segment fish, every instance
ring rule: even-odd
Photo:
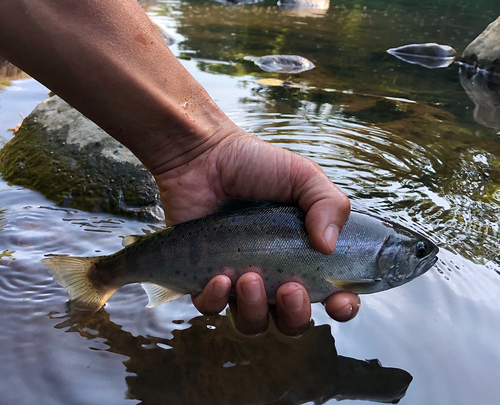
[[[179,298],[186,294],[198,294],[214,276],[222,274],[228,276],[232,283],[232,294],[237,280],[243,273],[256,272],[262,276],[269,304],[274,304],[277,288],[288,282],[298,282],[304,286],[312,302],[323,302],[331,294],[338,291],[349,291],[360,294],[379,292],[402,285],[423,274],[437,262],[438,247],[426,237],[405,227],[371,214],[353,210],[341,231],[333,254],[325,255],[316,251],[311,243],[305,227],[305,213],[299,206],[251,200],[232,199],[227,201],[218,211],[205,217],[178,224],[144,236],[132,235],[123,238],[123,249],[109,256],[84,257],[54,256],[43,259],[43,263],[56,281],[69,291],[70,302],[80,308],[97,311],[122,286],[132,283],[141,283],[149,298],[148,308]]]

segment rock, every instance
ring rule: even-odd
[[[312,62],[302,56],[294,55],[268,55],[260,57],[254,57],[248,56],[243,59],[252,61],[263,70],[267,72],[274,72],[295,74],[312,69],[316,66]]]
[[[257,80],[258,81],[256,82],[263,86],[275,87],[294,88],[304,88],[305,86],[291,82],[292,81],[285,81],[277,79],[271,78],[261,78]]]
[[[12,140],[7,143],[0,151],[0,168],[5,180],[40,192],[63,207],[69,207],[94,212],[104,212],[147,220],[160,220],[164,218],[157,186],[153,176],[133,154],[92,122],[57,96],[41,102],[24,121]]]
[[[500,74],[500,17],[499,17],[494,21],[475,39],[467,46],[462,55],[462,62],[490,72]]]
[[[427,43],[423,44],[412,44],[406,45],[396,48],[390,48],[386,52],[408,63],[420,65],[429,68],[439,68],[446,67],[453,63],[456,52],[451,46],[445,45],[441,45],[434,43]]]

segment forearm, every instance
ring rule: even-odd
[[[3,0],[0,4],[0,54],[55,92],[135,153],[153,173],[161,172],[185,163],[205,150],[224,136],[236,130],[235,126],[215,104],[202,87],[182,66],[168,48],[148,18],[135,0],[67,0]]]

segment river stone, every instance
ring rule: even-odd
[[[422,44],[411,44],[402,46],[395,48],[390,48],[386,52],[408,63],[420,65],[429,68],[441,68],[446,67],[453,63],[456,52],[455,49],[447,45],[442,45],[435,43],[426,43]]]
[[[56,95],[40,103],[24,121],[12,140],[7,143],[0,151],[0,169],[6,181],[41,192],[47,197],[63,207],[69,207],[94,212],[103,212],[146,220],[160,220],[164,219],[157,185],[152,175],[132,153],[88,119]]]
[[[499,17],[494,21],[475,39],[467,46],[462,55],[462,61],[467,64],[472,65],[490,72],[494,72],[500,75],[500,17]]]
[[[300,73],[314,68],[315,66],[310,60],[298,55],[268,55],[260,57],[245,56],[245,60],[253,61],[258,67],[267,72],[274,72],[294,74]]]

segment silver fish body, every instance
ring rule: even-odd
[[[303,284],[312,302],[323,301],[334,292],[344,290],[360,293],[373,293],[401,285],[424,273],[436,262],[438,249],[430,240],[404,227],[364,213],[353,211],[341,232],[335,251],[331,256],[318,253],[312,246],[304,226],[305,214],[299,207],[267,203],[219,213],[177,225],[143,237],[111,256],[91,258],[51,257],[43,261],[57,281],[69,290],[71,298],[80,306],[97,309],[119,288],[125,284],[141,282],[150,298],[150,307],[182,295],[199,293],[212,277],[221,274],[227,275],[234,284],[241,275],[247,272],[256,272],[262,276],[269,301],[273,304],[277,289],[283,284],[292,281]],[[77,270],[87,275],[82,282],[93,286],[92,299],[88,290],[74,285]]]

